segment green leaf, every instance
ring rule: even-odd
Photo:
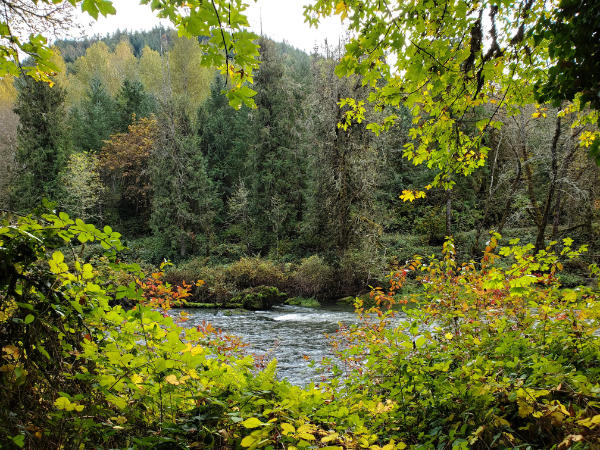
[[[25,440],[25,436],[21,434],[22,435],[18,435],[14,436],[11,438],[12,442],[20,448],[23,448],[24,446]]]
[[[244,427],[249,429],[254,428],[261,426],[262,426],[266,425],[256,417],[252,417],[243,421],[242,424]]]
[[[29,324],[33,322],[35,319],[35,317],[31,314],[29,314],[25,317],[24,322],[25,324]]]
[[[71,404],[71,403],[68,398],[64,397],[60,397],[55,400],[54,405],[59,409],[64,410],[68,410],[72,409]]]

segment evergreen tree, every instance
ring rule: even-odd
[[[251,126],[253,141],[248,157],[248,166],[252,175],[250,182],[250,210],[253,221],[253,244],[256,250],[264,251],[276,246],[277,254],[281,252],[280,243],[285,242],[289,243],[296,238],[304,207],[304,198],[303,194],[305,178],[304,172],[305,162],[300,140],[300,126],[301,110],[299,98],[282,62],[282,55],[276,49],[272,41],[262,38],[260,42],[261,62],[260,69],[255,77],[255,88],[258,92],[255,98],[257,110],[252,112]]]
[[[199,143],[206,160],[208,174],[214,183],[215,190],[222,204],[225,205],[232,194],[239,179],[246,176],[244,168],[249,137],[248,122],[248,110],[244,107],[237,111],[230,107],[227,99],[222,92],[225,86],[224,78],[217,76],[211,87],[211,94],[206,103],[199,109],[197,118]],[[223,221],[225,216],[222,212],[218,216]]]
[[[85,151],[91,150],[97,152],[102,148],[103,142],[109,138],[112,133],[116,130],[118,117],[115,103],[98,79],[93,79],[85,98],[79,107],[75,107],[71,112],[70,122],[72,123],[72,141],[75,148]]]
[[[131,124],[133,115],[139,118],[147,117],[155,111],[155,99],[146,93],[141,82],[137,81],[133,81],[126,79],[123,83],[121,89],[118,94],[116,100],[117,131],[122,132],[126,131],[128,126]]]
[[[54,199],[57,189],[57,178],[66,158],[67,152],[63,125],[65,92],[58,84],[51,87],[46,83],[34,81],[31,77],[25,77],[17,81],[18,92],[14,110],[19,117],[16,158],[18,174],[15,183],[11,202],[15,208],[27,211],[38,205],[43,198]]]
[[[159,114],[159,128],[158,137],[151,159],[151,176],[153,191],[151,227],[162,248],[162,257],[183,258],[191,254],[201,252],[208,255],[215,231],[214,224],[215,215],[220,206],[211,181],[207,174],[206,163],[198,144],[198,138],[194,132],[190,121],[183,107],[169,104],[163,106]]]

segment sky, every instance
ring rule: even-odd
[[[295,47],[310,53],[315,45],[321,45],[326,38],[329,43],[337,43],[340,36],[344,35],[344,29],[339,17],[328,18],[321,23],[318,29],[310,28],[308,24],[304,22],[303,7],[307,0],[259,0],[255,2],[251,1],[247,14],[252,32],[261,33],[261,16],[263,34],[277,41],[285,41]],[[150,29],[157,25],[170,26],[170,21],[157,19],[148,5],[140,5],[136,0],[112,0],[118,14],[105,18],[101,17],[95,22],[88,16],[81,15],[82,31],[85,36],[104,35],[114,32],[118,29],[134,31]]]

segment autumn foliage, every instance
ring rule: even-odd
[[[137,212],[143,212],[149,208],[151,194],[150,175],[148,171],[148,162],[157,136],[157,122],[154,117],[137,119],[129,126],[128,132],[115,134],[106,142],[100,153],[100,168],[106,178],[110,179],[113,187],[119,189],[119,194],[122,200],[132,207]]]

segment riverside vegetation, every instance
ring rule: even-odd
[[[163,311],[189,295],[189,286],[174,288],[162,282],[160,272],[145,277],[138,265],[119,261],[120,235],[107,226],[102,230],[63,214],[32,217],[5,217],[0,233],[3,252],[2,355],[2,444],[40,448],[131,447],[175,448],[230,447],[263,448],[401,448],[518,446],[543,447],[594,447],[600,444],[598,398],[598,293],[590,288],[562,289],[556,276],[564,261],[578,257],[586,248],[572,249],[568,240],[532,255],[533,244],[496,248],[499,235],[492,235],[480,264],[456,262],[453,240],[445,242],[442,259],[418,260],[389,275],[389,288],[372,291],[376,306],[367,309],[357,302],[360,324],[340,331],[333,341],[340,362],[332,365],[334,376],[322,385],[301,388],[276,379],[276,360],[260,369],[235,337],[224,335],[207,324],[197,328],[185,328],[185,314],[175,320]],[[413,270],[426,288],[419,308],[406,308],[407,320],[388,326],[395,313],[395,294]],[[93,264],[82,261],[79,252],[87,242],[99,242],[108,252]]]
[[[115,13],[110,0],[38,0],[32,9],[19,0],[0,0],[0,120],[0,445],[4,448],[208,448],[325,449],[600,448],[600,369],[598,257],[599,157],[597,54],[600,8],[594,1],[409,2],[313,0],[305,9],[305,18],[312,26],[328,15],[338,15],[352,31],[347,41],[306,53],[249,32],[243,0],[142,1],[176,27],[83,40],[58,40],[52,48],[42,34],[71,26],[74,6],[95,17]],[[354,295],[358,324],[341,328],[331,338],[332,356],[313,363],[324,372],[322,382],[301,387],[277,378],[277,361],[254,357],[242,341],[205,323],[191,327],[181,306],[268,308],[280,302],[328,302]]]

